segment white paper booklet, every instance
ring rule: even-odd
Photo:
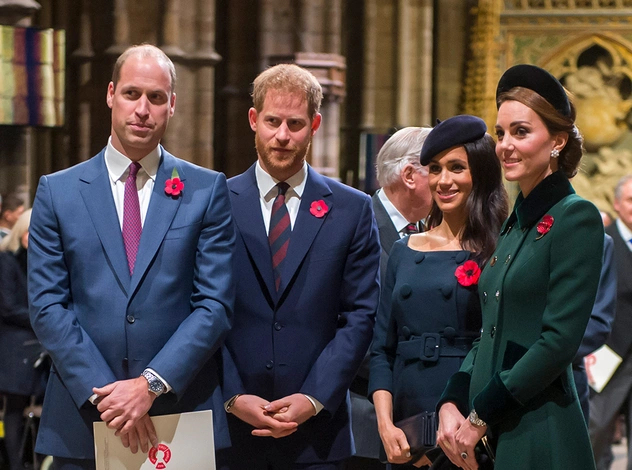
[[[606,345],[604,345],[584,358],[584,362],[587,374],[589,385],[598,393],[602,391],[622,361],[621,357]]]
[[[135,454],[123,446],[120,438],[114,435],[114,430],[108,428],[104,422],[93,422],[95,446],[96,470],[215,470],[215,458],[213,432],[212,410],[152,417],[160,445],[151,448],[147,455],[140,450]]]

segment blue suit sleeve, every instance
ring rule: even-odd
[[[345,398],[349,387],[363,359],[371,341],[379,296],[379,265],[380,249],[378,232],[370,200],[367,195],[364,201],[357,223],[356,229],[346,259],[341,290],[339,321],[340,325],[334,337],[324,349],[314,364],[302,386],[300,392],[314,397],[331,413],[335,412]]]
[[[616,267],[614,255],[614,244],[613,239],[605,233],[604,246],[603,261],[597,294],[588,325],[581,344],[576,356],[574,362],[580,361],[587,355],[604,345],[610,333],[615,314],[617,291],[616,287],[617,283]]]
[[[100,387],[115,381],[116,377],[93,341],[79,323],[73,309],[73,301],[70,288],[70,277],[66,263],[60,229],[47,177],[43,176],[40,180],[33,207],[29,231],[28,266],[28,286],[31,324],[39,340],[52,357],[56,370],[70,393],[77,407],[83,406],[92,394],[92,387]]]
[[[234,307],[235,287],[233,280],[233,256],[235,241],[235,235],[226,179],[223,174],[218,174],[214,184],[204,218],[202,231],[198,241],[191,301],[192,312],[181,324],[168,341],[147,366],[159,373],[169,384],[177,395],[181,395],[202,367],[218,350],[231,327],[231,321]]]

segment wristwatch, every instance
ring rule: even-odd
[[[164,384],[155,374],[148,370],[144,370],[141,375],[148,381],[148,389],[157,396],[159,396],[165,392],[166,388]]]
[[[468,418],[469,418],[470,423],[477,427],[484,427],[488,425],[483,420],[479,418],[477,413],[476,413],[475,409],[472,409],[470,413]]]

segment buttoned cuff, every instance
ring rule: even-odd
[[[314,408],[315,412],[314,415],[315,416],[320,413],[324,407],[320,402],[313,397],[309,395],[305,394],[303,394],[312,404]]]

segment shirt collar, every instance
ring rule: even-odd
[[[410,222],[401,214],[388,198],[385,191],[382,189],[378,189],[378,197],[383,206],[390,218],[397,231],[400,232],[409,225]]]
[[[105,152],[105,162],[110,177],[113,182],[120,180],[124,175],[128,169],[132,161],[113,147],[110,136]],[[155,181],[162,149],[158,146],[138,162],[150,178]]]
[[[258,160],[255,167],[255,174],[258,188],[260,193],[260,197],[267,201],[276,197],[277,195],[276,184],[280,181],[274,178],[262,168]],[[288,191],[288,197],[291,197],[290,191],[292,192],[300,199],[302,196],[307,178],[307,163],[305,162],[299,171],[285,181],[290,187]]]
[[[617,220],[616,218],[616,225],[619,232],[619,233],[623,239],[627,242],[631,239],[632,239],[632,232],[623,222],[619,217]]]

